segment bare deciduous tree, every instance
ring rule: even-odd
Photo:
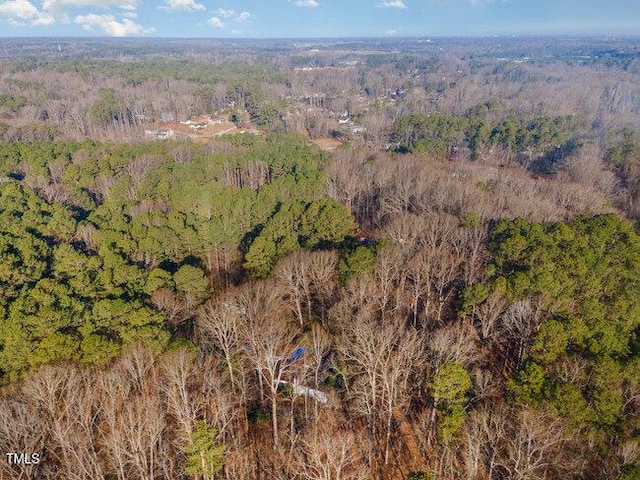
[[[162,375],[160,387],[166,399],[166,411],[174,420],[172,432],[175,432],[175,439],[180,447],[188,444],[196,421],[200,412],[199,400],[191,387],[191,381],[195,376],[195,359],[193,355],[183,348],[169,354],[162,359],[161,367]]]
[[[478,329],[482,340],[488,340],[492,338],[498,326],[498,322],[504,311],[507,305],[506,299],[498,292],[492,292],[483,303],[479,305],[474,309],[475,317],[478,321],[479,327]]]
[[[295,468],[296,472],[301,478],[309,480],[354,480],[364,478],[366,470],[361,460],[361,454],[358,447],[358,439],[354,433],[334,425],[327,417],[318,422],[315,428],[308,433],[302,441]]]
[[[305,313],[308,319],[311,315],[310,306],[310,279],[306,257],[306,252],[298,251],[290,255],[279,263],[276,268],[275,277],[283,286],[288,299],[292,302],[301,327],[304,327],[303,307],[303,303],[306,299],[307,308]]]
[[[379,323],[369,316],[362,315],[351,320],[350,326],[341,340],[340,351],[352,366],[352,382],[351,393],[358,412],[366,416],[373,440],[377,440],[381,425],[384,436],[384,464],[388,462],[389,457],[390,439],[394,416],[403,410],[403,406],[409,403],[416,388],[412,374],[421,368],[422,360],[423,343],[416,331],[391,322]]]
[[[443,364],[447,361],[454,361],[468,367],[479,360],[481,354],[477,345],[477,336],[474,329],[466,323],[461,322],[438,329],[430,334],[427,341],[428,348],[433,358],[433,368],[437,369],[439,365]]]
[[[0,402],[0,447],[5,455],[12,452],[37,453],[41,455],[41,464],[20,464],[10,465],[5,456],[0,465],[0,478],[10,478],[20,480],[26,480],[43,476],[43,469],[47,461],[48,452],[45,451],[46,439],[50,433],[47,420],[39,415],[35,407],[23,399],[22,401],[16,399],[2,398]]]
[[[201,341],[206,343],[210,342],[222,352],[232,385],[236,385],[236,380],[234,370],[237,366],[236,353],[240,345],[240,334],[242,314],[239,306],[233,302],[232,296],[224,297],[215,302],[209,302],[200,309],[197,319],[198,336],[200,337]]]
[[[547,414],[525,408],[512,415],[503,439],[505,449],[502,453],[497,466],[507,473],[508,477],[515,480],[533,480],[557,477],[572,471],[575,475],[578,464],[577,458],[567,451],[569,442],[564,433],[564,426],[559,419],[553,419]]]
[[[536,305],[529,300],[523,300],[510,305],[505,311],[501,319],[501,326],[506,337],[517,345],[517,350],[514,359],[514,364],[518,366],[522,358],[526,346],[537,328],[538,319],[540,314]]]
[[[103,473],[94,444],[92,430],[96,414],[95,407],[94,392],[86,378],[87,372],[83,372],[74,367],[45,366],[38,372],[30,376],[23,386],[23,393],[42,413],[50,435],[48,453],[59,467],[64,471],[65,477],[70,479],[93,478],[103,478]]]
[[[162,434],[166,424],[164,412],[158,396],[154,391],[130,397],[124,404],[122,412],[119,416],[119,424],[113,434],[124,448],[125,456],[132,476],[145,480],[152,480],[156,478],[162,464]]]
[[[274,444],[279,447],[278,416],[278,389],[292,366],[288,356],[295,350],[298,331],[292,328],[285,316],[287,310],[280,300],[280,295],[274,284],[270,282],[262,282],[252,286],[251,290],[245,289],[238,298],[239,305],[244,318],[242,329],[242,335],[246,340],[245,355],[270,394],[272,422]]]

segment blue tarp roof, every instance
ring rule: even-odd
[[[294,350],[294,352],[289,356],[289,361],[294,362],[300,360],[305,353],[306,353],[307,349],[303,347],[299,347]]]

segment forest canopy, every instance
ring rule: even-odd
[[[637,40],[629,38],[485,38],[471,39],[212,40],[4,39],[0,67],[0,449],[17,454],[0,463],[0,478],[114,479],[473,480],[634,480],[640,477],[640,340],[640,90]]]
[[[342,242],[356,230],[352,215],[337,202],[322,198],[323,175],[319,168],[326,159],[294,137],[275,138],[255,141],[231,154],[198,152],[195,145],[118,146],[88,143],[48,144],[13,143],[2,145],[2,171],[6,176],[0,187],[0,206],[2,213],[2,326],[0,333],[0,366],[5,382],[47,362],[72,359],[88,364],[104,365],[129,345],[140,343],[160,351],[167,347],[171,334],[165,327],[165,316],[153,304],[153,295],[166,291],[177,302],[187,302],[193,309],[211,294],[208,275],[225,275],[241,249],[245,249],[247,275],[268,276],[278,259],[302,247],[310,250],[339,248]],[[187,163],[176,163],[171,150],[187,148],[194,158]]]

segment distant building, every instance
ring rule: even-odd
[[[160,140],[165,140],[171,138],[175,136],[175,132],[173,130],[169,129],[162,129],[158,130],[145,130],[145,135],[151,136],[155,139]]]
[[[172,112],[168,112],[164,111],[166,112],[161,112],[161,113],[160,117],[162,122],[174,122],[175,120],[175,116]]]
[[[346,124],[350,122],[351,120],[351,118],[348,112],[345,111],[339,118],[338,121],[339,124]]]

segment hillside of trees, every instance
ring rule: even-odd
[[[4,452],[39,453],[39,462],[0,462],[0,477],[16,479],[177,479],[438,480],[637,479],[640,475],[640,124],[639,59],[619,53],[620,41],[512,40],[499,45],[484,38],[478,42],[389,40],[340,44],[273,41],[212,46],[204,41],[159,45],[151,41],[33,43],[6,39],[0,74],[0,445]],[[205,114],[242,118],[254,133],[152,141],[145,133],[167,110],[179,119]],[[317,140],[336,142],[330,150]]]

